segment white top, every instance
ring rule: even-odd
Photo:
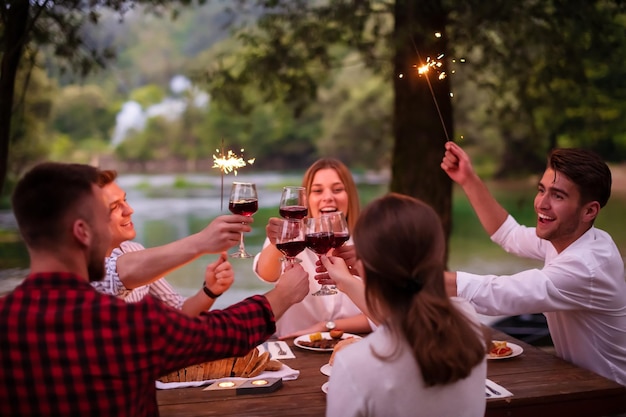
[[[376,330],[361,341],[347,346],[336,354],[330,379],[327,400],[326,416],[331,417],[369,416],[456,417],[483,417],[486,408],[485,393],[485,384],[487,367],[486,358],[472,370],[471,374],[466,378],[451,384],[425,387],[419,366],[404,341],[399,355],[390,361],[382,360],[372,354],[373,350],[384,355],[392,351],[396,346],[386,326],[379,326]],[[464,300],[454,297],[452,302],[475,323],[479,323],[477,315],[473,308]]]
[[[302,261],[300,264],[309,275],[309,294],[300,302],[290,307],[276,323],[276,337],[282,337],[312,326],[317,323],[332,320],[347,318],[362,314],[361,310],[352,302],[348,296],[341,292],[334,295],[322,296],[312,296],[311,294],[319,290],[321,285],[313,278],[316,274],[315,269],[315,264],[318,258],[316,254],[309,249],[306,249],[296,257]],[[254,257],[253,269],[258,277],[257,268],[260,253]],[[266,238],[263,248],[272,243]],[[266,282],[260,277],[262,281]]]
[[[535,228],[520,226],[510,215],[500,228],[491,238],[508,252],[531,259],[544,260],[544,268],[524,271],[510,276],[480,275],[458,273],[457,280],[458,295],[468,299],[482,315],[513,315],[544,312],[557,355],[583,368],[590,370],[626,386],[626,285],[623,260],[612,238],[605,232],[593,227],[558,255],[551,242],[536,237]]]
[[[144,250],[145,248],[139,243],[130,241],[126,241],[112,251],[111,256],[105,258],[105,276],[102,281],[94,282],[90,282],[92,286],[101,293],[113,295],[123,299],[127,302],[138,302],[149,294],[170,306],[177,309],[181,309],[184,302],[185,298],[176,292],[172,286],[163,277],[149,284],[131,290],[125,287],[121,281],[117,272],[117,261],[118,257],[125,253],[130,252]]]

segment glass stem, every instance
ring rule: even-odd
[[[240,241],[239,248],[241,253],[245,252],[244,239],[244,235],[242,231],[240,234]]]

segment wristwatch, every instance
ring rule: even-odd
[[[327,322],[326,322],[325,326],[328,331],[335,329],[336,325],[334,321],[329,321]]]

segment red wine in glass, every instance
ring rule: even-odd
[[[349,240],[349,233],[335,232],[334,233],[333,246],[331,247],[336,248],[337,248],[341,246],[346,242]]]
[[[251,216],[258,211],[258,199],[254,199],[243,199],[229,202],[229,210],[234,214],[242,215],[247,216]]]
[[[283,188],[279,205],[279,212],[281,216],[286,219],[300,220],[306,217],[308,213],[306,188],[298,186],[287,186]]]
[[[319,255],[323,255],[327,253],[333,246],[334,240],[333,233],[329,232],[318,232],[316,233],[308,234],[305,236],[306,246]]]
[[[302,219],[306,217],[308,213],[308,208],[304,206],[293,205],[295,206],[288,206],[280,207],[279,210],[280,216],[287,219],[293,219],[298,220]]]
[[[249,217],[258,211],[258,195],[256,189],[256,185],[253,183],[233,182],[233,183],[229,200],[229,209],[233,214],[247,216]],[[243,231],[240,234],[240,241],[238,251],[230,254],[231,257],[238,258],[249,258],[253,256],[245,250]]]
[[[303,241],[290,241],[282,243],[277,243],[276,245],[277,249],[281,252],[288,258],[294,258],[306,248],[306,243]]]
[[[332,247],[334,242],[333,229],[329,217],[323,215],[316,218],[307,218],[304,220],[306,223],[306,227],[305,238],[306,246],[314,252],[321,258],[321,256],[327,254]],[[322,284],[321,288],[312,294],[315,296],[321,296],[337,294],[337,290],[332,288],[325,284]]]

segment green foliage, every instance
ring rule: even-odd
[[[199,161],[210,160],[223,139],[228,149],[245,149],[245,157],[256,157],[256,169],[302,169],[320,155],[334,155],[358,169],[384,169],[390,167],[395,137],[392,125],[398,105],[394,100],[393,37],[395,29],[394,2],[276,0],[272,2],[245,0],[234,3],[180,1],[139,1],[132,10],[130,1],[98,1],[98,9],[75,9],[71,1],[58,1],[50,10],[41,10],[35,1],[31,14],[41,12],[28,39],[45,54],[45,66],[62,87],[57,91],[42,71],[34,70],[29,81],[41,84],[25,98],[34,102],[13,117],[21,123],[13,130],[10,164],[14,177],[39,158],[93,162],[113,151],[107,145],[120,102],[134,99],[145,108],[165,98],[171,76],[185,72],[199,87],[212,93],[208,108],[188,106],[180,120],[161,118],[149,121],[146,130],[132,133],[115,151],[116,158],[130,163],[131,169],[147,169],[149,162],[185,161],[189,170],[197,169]],[[582,146],[596,149],[608,160],[626,159],[626,85],[623,62],[626,57],[625,17],[619,1],[585,1],[556,2],[445,0],[447,21],[444,36],[449,50],[446,63],[454,97],[455,139],[468,148],[485,175],[522,175],[542,167],[546,150],[554,146]],[[431,124],[414,128],[416,141],[426,141]],[[416,60],[423,47],[414,46],[406,61]],[[419,1],[414,7],[437,6],[437,1]],[[73,75],[90,72],[79,87]],[[21,82],[29,77],[26,66]],[[108,71],[94,71],[105,64]],[[249,6],[247,15],[239,6]],[[117,61],[110,60],[115,49]],[[273,13],[265,13],[271,3]]]
[[[19,98],[15,103],[15,110],[12,115],[11,146],[11,156],[8,162],[8,173],[9,183],[13,183],[27,169],[34,163],[46,158],[49,148],[48,128],[47,123],[50,116],[53,100],[56,90],[53,81],[46,76],[45,72],[38,68],[32,68],[22,67],[17,76],[16,89],[19,93]],[[8,195],[11,189],[6,189]]]
[[[321,89],[319,101],[323,114],[323,133],[317,144],[321,154],[335,156],[354,168],[363,167],[371,169],[381,169],[389,166],[391,161],[391,149],[393,142],[391,131],[392,88],[383,78],[361,65],[346,65],[338,71],[331,84]],[[344,62],[358,62],[354,56],[348,55]]]
[[[146,108],[151,105],[159,103],[167,96],[164,90],[161,86],[154,84],[149,84],[132,90],[129,96],[129,100],[135,101],[140,104],[142,108]]]
[[[291,111],[286,105],[279,102],[273,103],[264,103],[257,99],[249,114],[241,114],[235,111],[230,107],[214,100],[211,104],[210,109],[201,127],[210,146],[211,151],[220,148],[222,138],[230,149],[236,150],[243,148],[247,158],[256,157],[255,167],[277,169],[304,168],[315,154],[314,141],[319,136],[320,124],[319,115],[310,110],[296,119]]]
[[[61,134],[66,135],[75,143],[90,139],[108,140],[110,133],[115,122],[115,114],[117,110],[110,105],[110,99],[102,89],[95,85],[80,86],[71,85],[61,89],[55,100],[54,109],[51,122],[54,129]]]
[[[457,74],[470,84],[461,86],[461,94],[476,94],[469,86],[478,87],[481,100],[464,100],[462,108],[477,115],[471,118],[465,117],[458,105],[457,110],[469,141],[480,144],[493,135],[503,144],[498,145],[489,140],[488,146],[503,155],[498,174],[523,172],[540,168],[547,150],[559,146],[580,146],[598,150],[607,160],[624,157],[614,151],[624,148],[619,143],[624,127],[624,95],[626,91],[622,64],[626,50],[624,39],[624,9],[620,1],[593,1],[579,0],[566,2],[516,2],[498,1],[487,4],[471,1],[457,3],[466,5],[453,12],[453,22],[465,22],[450,25],[450,35],[455,54],[468,57],[468,63]],[[476,124],[472,119],[477,120],[490,130],[488,135],[476,133],[467,124]]]

